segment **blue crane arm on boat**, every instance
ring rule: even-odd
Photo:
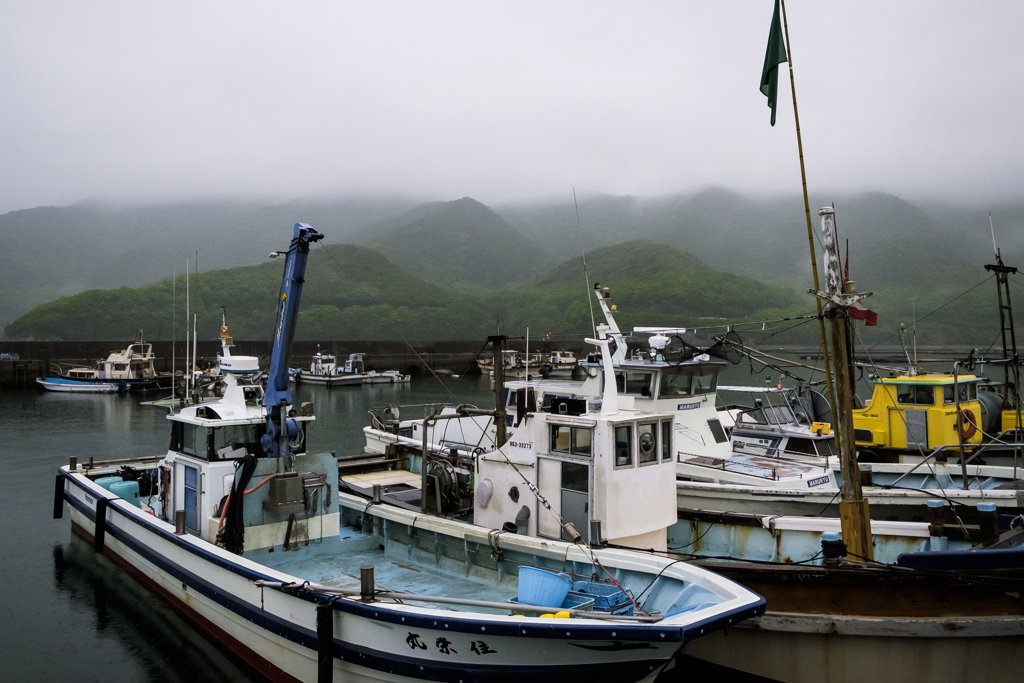
[[[288,408],[291,404],[291,400],[288,369],[290,365],[292,346],[303,286],[310,244],[323,238],[323,234],[303,222],[294,225],[294,235],[287,253],[280,296],[264,403],[267,416],[267,433],[262,440],[262,446],[269,457],[284,457],[290,455],[289,440],[293,439],[297,431],[297,424],[288,418]],[[271,257],[276,257],[281,252],[275,252]]]

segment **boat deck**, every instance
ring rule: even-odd
[[[359,592],[360,584],[360,566],[374,566],[374,578],[377,589],[423,595],[458,597],[476,600],[507,602],[518,594],[518,577],[508,573],[499,584],[493,580],[461,572],[457,573],[437,564],[436,555],[396,544],[386,550],[381,547],[379,538],[366,535],[350,529],[343,529],[340,539],[326,543],[312,553],[260,553],[257,561],[313,583]],[[432,607],[451,610],[509,614],[511,610],[507,611],[492,610],[456,605],[440,605],[431,603]]]

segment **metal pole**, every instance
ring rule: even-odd
[[[815,290],[820,290],[812,223],[808,196],[805,166],[797,103],[791,48],[784,0],[782,0],[781,5],[785,36],[787,55],[793,102],[795,124],[801,173],[802,188],[814,286]],[[836,393],[831,376],[828,371],[830,360],[825,330],[823,312],[821,300],[816,298],[816,305],[826,378],[828,387],[828,396],[834,422],[836,413]]]
[[[496,448],[503,446],[507,440],[507,415],[504,391],[503,344],[507,337],[498,335],[487,338],[492,344],[494,356],[494,382],[496,433]]]

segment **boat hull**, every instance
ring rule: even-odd
[[[316,375],[300,373],[293,376],[293,378],[297,384],[307,384],[330,387],[343,386],[360,386],[364,381],[366,376],[362,374],[354,375]]]
[[[653,643],[651,630],[620,623],[590,627],[564,620],[519,622],[505,618],[488,622],[455,611],[417,610],[407,605],[334,598],[331,603],[333,677],[326,680],[345,681],[467,680],[484,681],[524,680],[561,683],[574,676],[597,681],[650,681],[673,664],[685,641],[694,637],[678,627],[665,627]],[[95,545],[98,499],[108,499],[103,516],[102,553],[265,679],[283,682],[325,680],[317,678],[318,641],[317,604],[325,595],[308,592],[290,593],[257,586],[255,581],[289,582],[297,579],[243,557],[234,556],[189,535],[177,536],[172,526],[116,498],[111,498],[81,476],[64,477],[64,496],[69,505],[74,533]],[[439,651],[441,641],[450,643],[450,654]]]
[[[60,382],[48,381],[37,377],[36,381],[41,387],[48,391],[68,393],[117,393],[119,389],[118,384],[108,383],[76,382],[66,381]]]

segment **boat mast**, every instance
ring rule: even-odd
[[[798,147],[808,240],[810,251],[814,289],[820,290],[812,223],[810,211],[804,158],[797,103],[793,65],[784,0],[781,0],[781,6],[783,23],[785,35],[785,45],[791,85],[795,124]],[[825,330],[822,304],[820,299],[816,299],[817,313],[828,391],[828,397],[833,416],[837,413],[836,399],[836,392],[829,370],[830,360]]]
[[[986,265],[985,269],[996,274],[998,304],[1000,317],[1004,375],[1002,411],[1013,409],[1015,413],[1015,442],[1018,442],[1022,425],[1020,389],[1019,357],[1016,343],[1008,276],[1017,272],[1017,268],[1005,266],[1001,258],[1001,250],[996,247],[991,213],[988,214],[996,263]],[[1020,451],[1019,447],[1014,448],[1014,478],[1016,478],[1017,459]]]
[[[868,502],[863,495],[855,447],[849,350],[847,341],[852,330],[848,307],[871,295],[867,293],[856,294],[854,283],[843,283],[835,225],[835,210],[831,207],[821,208],[823,254],[825,263],[826,291],[812,290],[819,302],[826,301],[825,316],[829,319],[832,349],[832,368],[835,380],[835,403],[833,411],[836,445],[839,451],[842,480],[840,510],[842,537],[850,553],[862,560],[873,561],[873,543]]]

